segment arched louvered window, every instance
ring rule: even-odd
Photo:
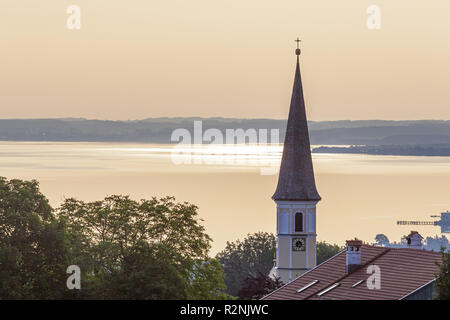
[[[295,232],[303,232],[303,213],[299,212],[295,213]]]

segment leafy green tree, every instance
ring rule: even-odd
[[[436,290],[438,300],[450,300],[450,253],[446,252],[442,248],[442,263],[438,264],[439,270],[436,280]]]
[[[316,254],[317,259],[316,263],[317,265],[327,260],[335,255],[344,249],[344,248],[339,246],[335,244],[331,244],[327,243],[324,241],[320,241],[316,243],[317,256]]]
[[[125,196],[112,196],[99,201],[85,203],[74,199],[67,199],[58,210],[53,210],[39,188],[38,181],[8,180],[0,177],[0,299],[69,299],[73,298],[118,299],[219,299],[230,298],[224,293],[225,287],[223,270],[218,260],[208,257],[211,240],[198,220],[197,207],[188,203],[177,203],[172,197],[137,201]],[[66,272],[68,265],[79,265],[82,272],[81,290],[69,290],[65,284],[68,276]]]
[[[227,288],[227,293],[231,295],[236,296],[244,283],[245,279],[250,276],[256,277],[259,273],[268,274],[273,266],[273,262],[276,248],[276,239],[274,235],[266,232],[259,232],[252,234],[248,234],[246,238],[242,241],[238,240],[234,242],[227,242],[225,249],[218,254],[217,257],[222,265],[225,273],[225,281]]]
[[[211,240],[199,222],[196,206],[188,203],[177,203],[173,197],[135,201],[126,196],[113,195],[100,201],[86,202],[74,199],[67,199],[58,210],[58,217],[67,225],[70,241],[79,244],[78,251],[85,254],[78,254],[79,258],[87,262],[89,268],[84,275],[88,291],[91,297],[109,299],[222,299],[225,286],[223,272],[219,264],[208,256]]]
[[[55,218],[53,211],[44,195],[39,190],[39,185],[37,181],[24,181],[15,179],[9,180],[0,176],[0,299],[52,299],[71,298],[75,293],[67,291],[66,284],[66,269],[69,264],[69,251],[66,244],[66,236],[64,225],[58,222]]]
[[[243,300],[258,300],[262,298],[271,292],[281,287],[284,284],[278,278],[274,279],[263,273],[259,273],[256,277],[250,276],[245,279],[243,285],[238,293],[238,299]]]
[[[173,256],[177,254],[162,245],[144,245],[137,248],[129,248],[124,256],[124,260],[120,262],[120,266],[106,273],[101,269],[97,269],[95,277],[87,281],[87,286],[90,297],[98,299],[187,299],[188,274],[174,265]]]
[[[211,299],[220,300],[234,299],[234,297],[225,293],[226,289],[225,280],[225,275],[222,267],[218,259],[209,259],[196,264],[190,274],[190,285],[188,288],[188,299],[205,300]]]

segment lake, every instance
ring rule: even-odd
[[[275,232],[275,203],[270,199],[276,186],[282,146],[215,146],[211,148],[187,145],[175,150],[173,145],[115,143],[0,142],[0,175],[8,178],[35,179],[40,182],[42,192],[48,197],[52,205],[56,207],[66,198],[73,197],[86,201],[97,200],[112,194],[127,194],[136,199],[173,195],[180,201],[186,201],[196,204],[208,234],[214,239],[212,255],[223,249],[227,241],[232,241],[257,231]],[[431,215],[450,209],[450,157],[381,156],[354,154],[313,154],[317,187],[322,198],[317,207],[317,227],[318,239],[343,245],[345,240],[356,237],[372,243],[376,234],[385,233],[391,241],[397,241],[412,229],[419,231],[423,236],[433,236],[441,232],[437,226],[396,226],[396,220],[432,220]]]

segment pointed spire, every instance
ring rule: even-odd
[[[275,200],[298,201],[317,201],[321,199],[316,188],[312,162],[309,137],[306,115],[299,61],[300,50],[298,46],[296,52],[297,60],[294,83],[286,132],[277,188],[272,198]],[[297,46],[300,41],[301,40],[297,39]]]

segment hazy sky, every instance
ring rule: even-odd
[[[251,0],[140,0],[127,1],[95,0],[1,0],[0,7],[0,118],[63,117],[81,117],[107,119],[134,119],[165,116],[205,116],[286,118],[295,68],[294,40],[298,35],[302,40],[302,73],[309,117],[313,120],[370,119],[450,119],[450,0],[343,0],[285,0],[281,1]],[[67,7],[73,3],[81,7],[81,30],[70,30],[66,28]],[[373,4],[381,7],[381,30],[369,30],[366,25],[368,6]]]

